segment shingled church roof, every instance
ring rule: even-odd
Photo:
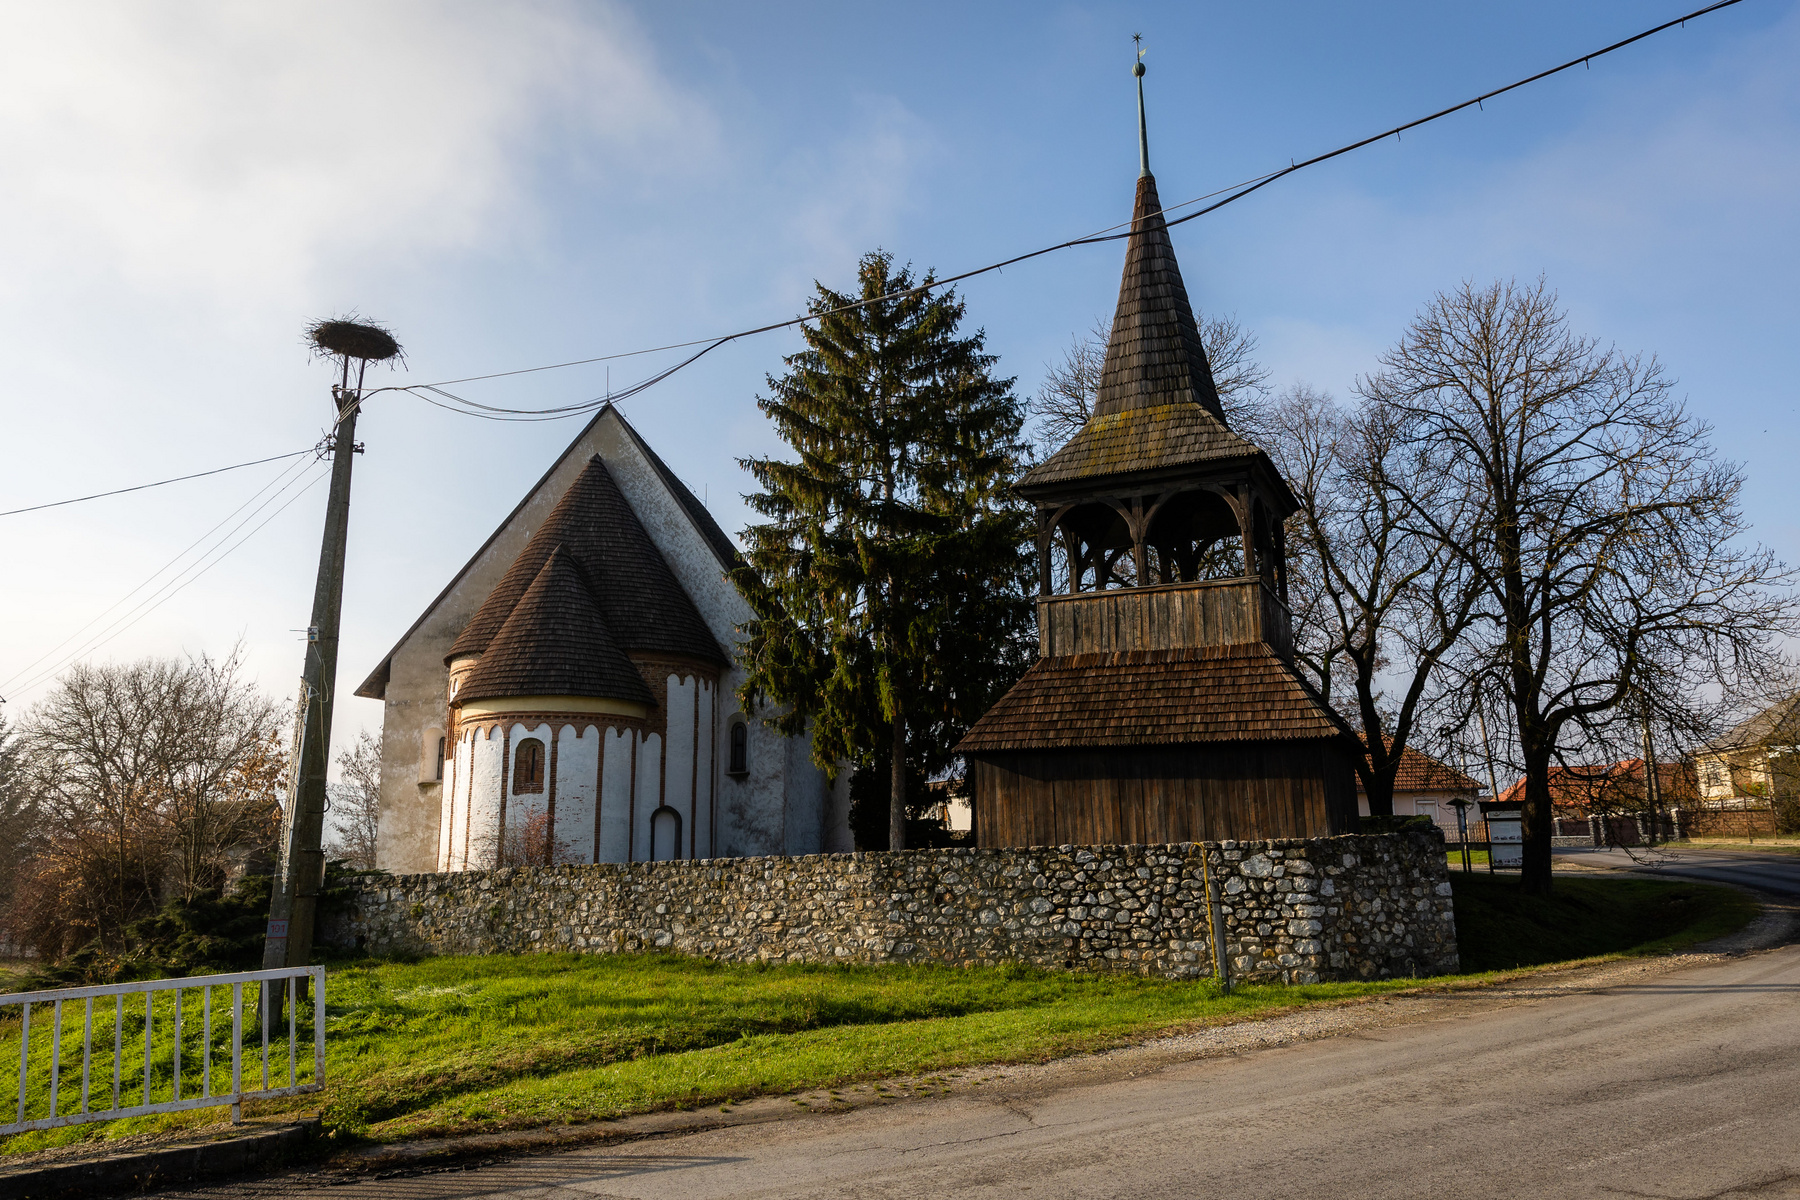
[[[606,628],[626,653],[667,654],[725,665],[729,662],[695,606],[652,541],[599,455],[593,456],[455,642],[445,661],[485,652],[555,551],[563,546],[588,586]]]
[[[479,660],[457,690],[458,703],[494,698],[544,696],[579,696],[631,701],[653,707],[655,698],[608,628],[598,600],[567,547],[559,543],[490,640]]]
[[[1019,481],[1023,488],[1221,460],[1262,458],[1260,449],[1226,427],[1217,391],[1172,247],[1153,177],[1146,172],[1138,180],[1133,219],[1119,298],[1092,417],[1069,442]]]

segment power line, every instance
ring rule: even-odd
[[[167,485],[313,453],[318,447],[310,447],[305,449],[183,476],[105,492],[0,512],[0,517],[15,515],[78,503]]]
[[[1132,223],[1127,221],[1086,236],[1075,238],[920,285],[734,333],[627,352],[393,389],[419,395],[415,388],[427,390],[455,402],[449,405],[420,395],[441,408],[491,420],[554,420],[584,414],[631,396],[669,377],[714,349],[735,340],[790,327],[873,304],[910,297],[1066,249],[1128,238],[1130,232],[1115,232]],[[443,390],[450,385],[490,380],[695,346],[704,347],[689,358],[624,390],[578,404],[549,409],[512,409],[478,404]],[[1173,226],[1212,213],[1284,177],[1453,114],[1509,92],[1585,64],[1661,32],[1741,2],[1737,0],[1722,0],[1662,23],[1604,47],[1428,115],[1280,169],[1160,210],[1165,215],[1226,193],[1223,200],[1166,222]]]
[[[134,588],[40,656],[0,683],[9,690],[29,690],[55,675],[68,664],[110,642],[229,555],[324,476],[316,473],[309,483],[237,543],[221,551],[222,546],[297,483],[306,478],[305,464],[290,464],[207,531]],[[148,596],[46,668],[34,670],[177,565],[247,508],[252,509],[195,559]],[[260,505],[255,501],[275,489]]]

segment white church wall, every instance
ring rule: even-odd
[[[425,734],[432,727],[447,727],[445,656],[457,637],[593,454],[600,454],[652,540],[722,646],[735,651],[738,625],[750,617],[749,608],[726,577],[719,558],[623,423],[609,411],[583,431],[395,649],[387,664],[378,864],[400,874],[473,864],[482,847],[469,845],[468,775],[457,776],[466,797],[448,805],[451,766],[443,783],[427,777]],[[777,854],[790,843],[786,810],[792,786],[785,773],[790,757],[786,741],[752,716],[749,722],[750,773],[742,780],[725,777],[716,762],[743,673],[733,667],[720,681],[717,702],[709,704],[698,746],[701,789],[712,788],[713,811],[697,824],[691,845],[702,855]],[[643,794],[644,781],[631,796],[628,753],[619,769],[603,754],[600,789],[602,860],[624,861],[624,832],[611,844],[609,797],[617,797],[624,827]],[[845,805],[832,802],[824,820],[832,829],[815,849],[849,844]],[[640,767],[648,765],[653,778],[660,769],[661,748],[646,765],[639,747]],[[640,821],[637,840],[647,850],[647,821]],[[674,806],[687,818],[692,798]],[[611,782],[617,769],[625,770],[624,782]]]
[[[555,765],[555,838],[561,853],[578,862],[594,862],[596,838],[596,798],[600,782],[602,731],[591,725],[565,725],[557,733]]]
[[[511,751],[503,780],[507,796],[505,811],[506,840],[509,847],[517,851],[523,848],[522,836],[534,820],[539,822],[535,836],[541,836],[543,831],[541,820],[548,811],[548,757],[552,731],[547,723],[529,727],[515,722],[510,728],[509,747]],[[541,789],[536,792],[518,792],[514,790],[516,772],[511,763],[516,762],[521,743],[527,739],[534,739],[542,743],[546,777]]]
[[[651,816],[661,803],[662,786],[663,739],[655,733],[642,738],[637,747],[636,785],[633,800],[631,826],[631,857],[633,861],[648,861],[650,853]]]
[[[671,675],[667,679],[667,716],[666,781],[663,794],[665,803],[681,815],[683,828],[679,857],[688,858],[689,837],[694,823],[692,810],[696,793],[695,766],[695,730],[700,681],[694,676]]]
[[[716,743],[717,691],[711,681],[700,679],[697,697],[697,708],[695,762],[696,786],[694,830],[691,842],[692,858],[714,858],[714,839],[716,784],[720,767]]]
[[[598,860],[605,862],[626,862],[628,857],[630,820],[633,798],[631,789],[633,770],[635,730],[608,728],[605,735],[600,806],[600,844]]]
[[[502,797],[505,739],[499,726],[475,731],[471,775],[471,791],[462,838],[462,851],[455,865],[464,869],[490,868],[494,863]]]

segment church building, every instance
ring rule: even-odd
[[[849,851],[847,769],[833,783],[812,763],[809,739],[784,737],[739,708],[734,694],[743,677],[733,655],[750,610],[726,576],[738,559],[731,540],[618,411],[609,406],[598,414],[356,691],[385,703],[378,859],[394,873],[470,870],[502,865],[640,861]]]
[[[1283,529],[1298,504],[1266,453],[1228,426],[1170,241],[1143,137],[1140,65],[1140,172],[1121,288],[1093,414],[1073,438],[1014,485],[1037,510],[1039,660],[975,725],[956,748],[968,760],[977,840],[984,847],[1313,837],[1354,831],[1357,817],[1354,737],[1294,666]]]

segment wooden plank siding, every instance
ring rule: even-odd
[[[1259,578],[1247,578],[1115,589],[1104,591],[1040,597],[1037,606],[1040,636],[1040,657],[1047,658],[1084,654],[1245,644],[1266,641],[1285,657],[1291,657],[1288,616],[1278,597]]]
[[[1318,837],[1355,831],[1355,779],[1346,748],[1334,740],[1278,743],[1238,743],[1174,747],[985,753],[971,758],[977,841],[984,848],[1055,845],[1138,844]]]

